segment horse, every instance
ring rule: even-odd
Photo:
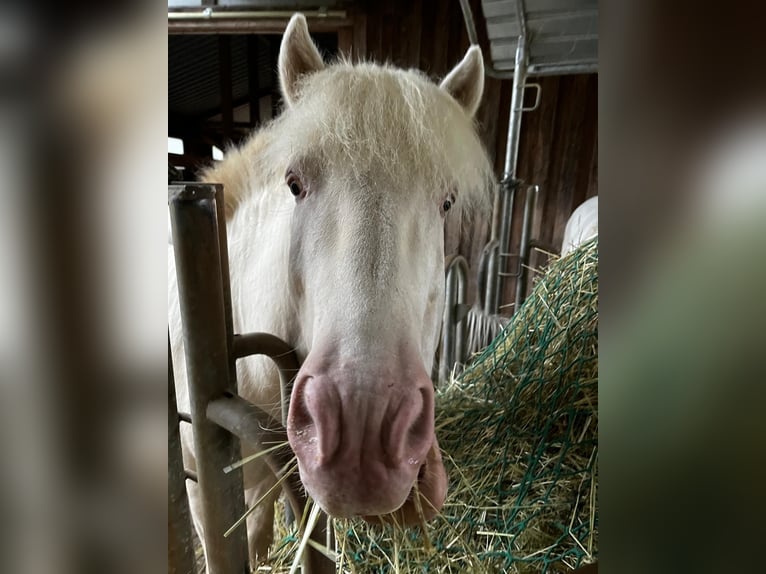
[[[285,30],[278,59],[279,82],[285,105],[281,114],[205,172],[201,180],[224,184],[233,316],[235,332],[270,332],[292,345],[303,364],[293,384],[286,426],[303,485],[317,504],[331,516],[376,518],[393,512],[404,524],[432,518],[444,502],[448,483],[434,430],[434,390],[430,374],[438,341],[444,301],[444,220],[465,211],[487,208],[494,189],[494,175],[472,120],[482,96],[484,71],[480,48],[471,46],[460,63],[437,85],[419,71],[342,59],[327,66],[310,37],[304,16],[295,14]],[[280,420],[280,388],[277,369],[261,356],[238,361],[239,394]],[[273,539],[275,493],[247,518],[250,559],[263,560]],[[179,408],[188,408],[176,278],[171,255],[169,259],[169,298],[173,356],[177,371]],[[249,507],[275,485],[276,478],[266,465],[256,461],[244,467],[246,501]],[[187,489],[195,527],[204,542],[199,493],[191,481]],[[183,456],[194,470],[191,429],[182,426]]]
[[[562,257],[573,251],[582,244],[598,235],[598,196],[594,196],[580,204],[573,212],[566,224],[562,243],[561,254]]]

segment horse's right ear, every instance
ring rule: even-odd
[[[323,69],[324,65],[321,57],[309,34],[306,19],[302,14],[294,14],[285,31],[281,44],[278,62],[280,81],[282,93],[289,106],[297,101],[299,93],[299,81],[301,77]]]

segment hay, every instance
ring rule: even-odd
[[[597,558],[597,511],[598,245],[596,239],[551,264],[531,294],[497,339],[457,378],[438,392],[436,426],[450,483],[449,494],[441,513],[426,527],[371,526],[359,520],[333,520],[340,571],[363,573],[565,572]],[[298,539],[296,534],[284,536],[268,567],[274,573],[290,567]]]

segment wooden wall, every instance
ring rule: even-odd
[[[589,75],[531,78],[542,85],[542,97],[539,109],[523,115],[518,165],[519,179],[541,186],[533,220],[532,238],[546,249],[557,252],[561,245],[565,223],[574,208],[587,198],[597,194],[597,75]],[[458,0],[395,0],[384,2],[371,0],[358,6],[366,21],[366,57],[375,61],[389,61],[401,67],[417,67],[437,79],[443,77],[462,57],[469,45],[462,14]],[[477,118],[481,136],[495,167],[498,178],[502,177],[511,94],[511,80],[498,80],[487,77],[485,85],[485,93]],[[460,253],[466,257],[471,268],[469,300],[473,300],[479,256],[489,237],[491,222],[486,218],[464,225],[461,221],[450,220],[445,233],[447,254]],[[523,202],[520,197],[515,201],[511,252],[517,252],[520,239]],[[510,279],[505,286],[503,301],[512,301],[516,285]],[[479,0],[471,2],[479,27],[483,27]],[[546,257],[535,253],[531,262],[533,267],[544,263]]]

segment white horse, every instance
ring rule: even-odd
[[[405,71],[386,66],[340,62],[326,67],[310,38],[304,17],[296,14],[286,29],[279,57],[279,76],[286,107],[283,114],[205,174],[205,181],[224,183],[225,191],[234,326],[236,332],[268,331],[293,344],[304,363],[294,383],[287,424],[289,440],[298,460],[301,480],[314,500],[330,515],[372,517],[398,511],[400,520],[416,521],[413,487],[417,481],[426,518],[437,512],[446,496],[447,481],[434,431],[434,392],[429,374],[438,340],[444,297],[444,218],[469,205],[487,204],[494,184],[493,173],[471,122],[483,91],[483,64],[479,48],[475,46],[438,86],[416,71]],[[238,362],[240,394],[280,419],[278,375],[267,359],[252,357]],[[172,345],[177,374],[179,408],[188,409],[175,273],[171,256],[169,267]],[[247,519],[251,558],[264,557],[273,537],[273,498]],[[246,502],[251,506],[276,480],[266,465],[253,463],[245,467]],[[189,498],[196,528],[204,541],[197,485],[189,484]],[[181,431],[185,457],[193,464],[191,432],[184,424]]]
[[[565,229],[562,243],[561,254],[562,257],[573,251],[580,245],[598,235],[598,196],[594,196],[580,204],[573,212],[567,222]]]

